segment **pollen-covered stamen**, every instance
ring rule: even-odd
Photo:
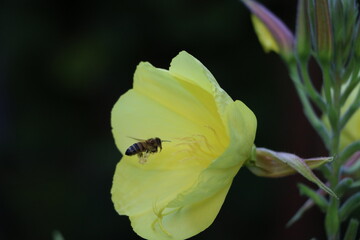
[[[223,148],[225,149],[227,144],[227,143],[224,142],[223,139],[220,138],[220,137],[214,128],[210,126],[206,125],[205,127],[209,130],[210,130],[213,135],[217,141],[218,145]]]
[[[206,128],[212,132],[206,135],[200,134],[196,134],[189,136],[175,139],[179,142],[174,146],[179,150],[173,153],[179,155],[180,153],[183,157],[179,160],[182,162],[188,161],[192,161],[207,165],[208,164],[219,155],[221,154],[224,148],[223,143],[221,143],[219,136],[217,136],[216,132],[211,126]]]

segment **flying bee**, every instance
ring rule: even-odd
[[[135,143],[128,148],[127,149],[125,153],[125,155],[132,156],[136,154],[139,158],[139,163],[144,164],[147,160],[150,154],[158,152],[159,147],[161,152],[162,148],[162,142],[171,142],[167,140],[161,140],[160,138],[156,137],[154,138],[150,138],[146,140],[134,138],[132,138],[140,142]]]

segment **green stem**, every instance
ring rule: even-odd
[[[301,61],[300,59],[299,64],[299,66],[302,78],[303,78],[305,87],[311,99],[322,112],[323,113],[325,113],[327,108],[326,104],[323,99],[321,95],[318,93],[313,84],[311,81],[308,71],[307,64],[307,60]]]
[[[332,83],[330,75],[330,68],[328,64],[324,65],[322,65],[323,69],[322,74],[323,72],[323,82],[324,82],[323,86],[326,100],[327,104],[331,104],[332,103],[331,88]]]
[[[330,137],[328,131],[321,120],[319,118],[316,114],[311,104],[304,91],[304,87],[301,81],[296,63],[289,63],[288,66],[291,78],[293,80],[295,87],[303,106],[304,113],[312,126],[318,133],[322,139],[326,147],[329,148],[329,141]]]
[[[330,184],[330,189],[336,189],[340,196],[350,187],[352,187],[353,179],[345,179],[341,182],[342,165],[348,157],[359,149],[359,142],[355,143],[340,154],[340,137],[342,129],[354,112],[353,107],[357,109],[360,105],[360,100],[355,101],[352,108],[350,107],[348,111],[342,116],[341,109],[347,97],[357,85],[359,81],[358,73],[360,68],[357,68],[349,80],[346,90],[342,94],[342,83],[346,82],[341,77],[340,71],[326,63],[320,63],[323,79],[323,86],[324,98],[319,94],[312,83],[308,72],[306,60],[302,61],[298,60],[298,62],[288,62],[288,66],[291,78],[295,84],[296,90],[302,103],[304,112],[310,123],[319,134],[333,158],[332,163],[322,168],[323,172],[328,172],[325,177]],[[321,201],[311,192],[312,200],[317,200],[317,204],[323,208],[326,212],[325,221],[325,227],[328,240],[340,240],[341,224],[348,208],[341,207],[346,210],[340,210],[340,199],[330,196],[327,205],[325,200]],[[316,114],[314,107],[319,108],[328,118],[330,125],[329,130],[324,124],[322,120]],[[357,97],[360,99],[360,89]]]
[[[331,127],[330,153],[334,158],[332,165],[332,173],[329,177],[330,187],[335,190],[339,182],[340,178],[340,169],[341,165],[338,160],[339,146],[341,129],[340,128],[340,114],[341,106],[340,102],[341,94],[341,81],[335,77],[335,79],[331,79],[331,70],[329,65],[323,65],[322,68],[323,72],[324,88],[325,94],[330,94],[330,98],[326,95],[327,104],[328,102],[329,108],[328,115]],[[325,225],[328,239],[334,240],[338,240],[340,236],[340,228],[339,209],[340,203],[339,199],[332,197],[330,200],[325,219]]]
[[[340,225],[339,213],[338,210],[339,206],[339,202],[336,198],[332,197],[330,200],[330,204],[329,204],[325,218],[325,224],[328,240],[337,240],[339,239]]]

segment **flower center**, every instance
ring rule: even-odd
[[[205,126],[207,130],[201,134],[194,134],[190,136],[181,137],[176,139],[179,142],[174,146],[179,150],[174,152],[177,154],[182,154],[179,161],[182,163],[186,162],[190,162],[195,163],[199,165],[207,166],[224,151],[228,143],[221,138],[217,133],[215,129],[209,126]]]

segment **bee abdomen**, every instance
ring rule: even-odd
[[[137,143],[136,143],[132,145],[126,150],[125,155],[131,156],[141,152],[145,149],[144,148],[141,144]]]

